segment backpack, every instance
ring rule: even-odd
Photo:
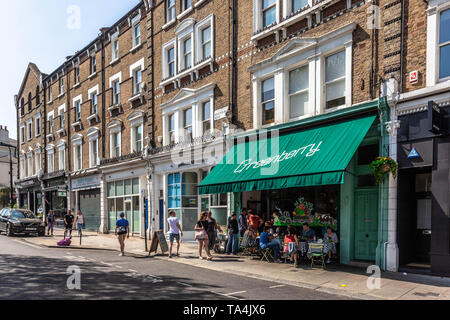
[[[127,228],[124,226],[120,226],[117,231],[118,235],[123,235],[127,233]]]

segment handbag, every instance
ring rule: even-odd
[[[196,231],[195,234],[195,240],[203,240],[207,238],[207,235],[205,231],[203,230],[199,231]]]

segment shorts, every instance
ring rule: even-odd
[[[73,226],[72,224],[68,224],[66,225],[65,226],[66,231],[67,230],[71,230]]]
[[[171,232],[169,238],[170,242],[174,242],[175,240],[180,241],[180,235],[178,234],[173,234]]]
[[[124,235],[118,235],[118,239],[121,246],[122,245],[125,243],[125,240],[127,236],[127,234],[122,234]]]

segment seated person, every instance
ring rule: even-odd
[[[314,241],[316,241],[316,236],[314,230],[310,228],[308,223],[306,223],[303,225],[302,238],[303,239],[309,242]]]
[[[285,236],[284,243],[284,252],[288,253],[290,255],[291,261],[294,259],[295,265],[296,268],[298,265],[298,252],[299,242],[297,237],[295,228],[289,225],[287,233]]]
[[[334,232],[333,231],[331,227],[327,227],[327,231],[323,239],[324,241],[324,254],[328,255],[327,263],[331,263],[331,259],[333,254],[336,255],[337,253],[336,245],[339,241],[336,233]]]
[[[264,224],[266,225],[264,226],[269,228],[269,233],[272,235],[274,235],[275,231],[274,233],[273,225],[269,222],[267,222]]]
[[[276,263],[280,263],[279,257],[280,251],[281,250],[280,243],[275,241],[272,241],[273,237],[269,234],[269,228],[265,227],[264,231],[260,236],[260,247],[263,251],[267,248],[272,249],[274,254],[275,261]]]
[[[243,237],[244,238],[242,242],[245,243],[245,247],[256,247],[257,245],[256,241],[257,237],[256,232],[251,228],[247,230],[246,230]]]

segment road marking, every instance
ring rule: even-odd
[[[212,291],[209,292],[222,296],[229,298],[232,298],[238,300],[242,300],[242,299],[232,296],[216,292]]]
[[[111,267],[114,265],[101,261],[100,262],[100,263],[107,266]]]
[[[128,269],[128,271],[136,273],[138,273],[138,271],[132,269]]]
[[[13,240],[13,242],[19,243],[25,245],[35,248],[40,249],[41,249],[43,248],[36,245],[31,244],[25,241],[19,240]]]
[[[271,289],[279,288],[284,287],[286,286],[284,285],[278,285],[269,287]]]
[[[194,287],[192,285],[181,282],[177,282],[178,284],[188,287]]]
[[[248,291],[239,291],[241,292],[236,292],[227,294],[224,296],[233,296],[239,294],[245,293]]]

